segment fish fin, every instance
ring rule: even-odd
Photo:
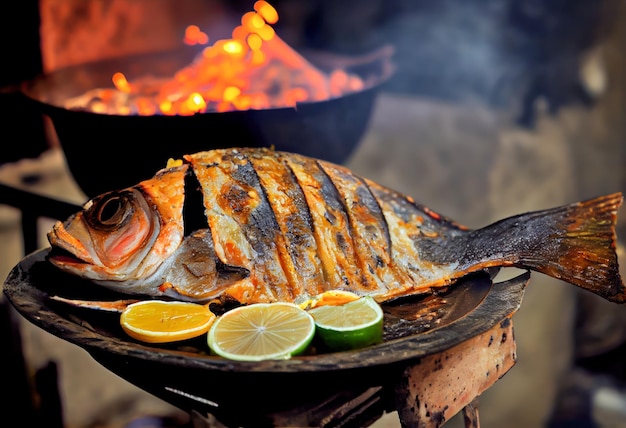
[[[435,239],[422,245],[420,249],[423,258],[439,263],[455,264],[457,272],[463,274],[491,267],[510,266],[539,272],[575,285],[616,303],[626,303],[626,288],[620,276],[616,248],[616,230],[617,211],[624,199],[620,192],[559,207],[512,216],[482,228],[452,238],[447,242]]]
[[[72,306],[89,309],[93,309],[102,311],[122,313],[125,308],[131,304],[138,302],[140,300],[134,299],[130,299],[111,301],[97,301],[81,300],[64,298],[60,296],[50,296],[50,299],[56,301],[64,303]]]
[[[169,296],[182,298],[194,301],[201,301],[213,298],[222,293],[224,289],[249,276],[249,270],[241,267],[227,265],[221,262],[217,257],[214,250],[210,230],[204,229],[195,232],[186,238],[173,257],[161,288],[161,292]]]
[[[230,285],[243,279],[248,278],[250,274],[250,270],[246,268],[222,263],[219,259],[216,259],[216,265],[217,275],[216,286],[219,287]]]

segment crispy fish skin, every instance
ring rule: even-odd
[[[193,301],[213,299],[232,300],[243,303],[304,300],[328,290],[347,290],[362,295],[373,295],[379,302],[420,293],[451,284],[460,277],[488,268],[509,266],[533,270],[564,280],[615,302],[625,302],[626,291],[617,266],[615,223],[622,196],[618,193],[561,207],[513,216],[477,230],[471,230],[415,202],[408,197],[355,174],[343,166],[295,154],[265,149],[247,149],[237,148],[208,151],[184,156],[185,165],[177,168],[196,179],[202,207],[192,207],[188,188],[183,202],[179,196],[169,205],[162,201],[154,202],[154,192],[146,196],[154,210],[144,217],[157,216],[164,231],[183,230],[181,216],[167,213],[204,209],[206,225],[184,237],[177,250],[172,249],[170,232],[160,234],[146,245],[168,249],[160,265],[154,262],[154,252],[141,246],[128,248],[127,259],[137,260],[137,254],[150,253],[150,263],[140,263],[141,273],[136,275],[128,265],[93,269],[91,255],[104,252],[85,237],[94,223],[94,215],[88,211],[56,224],[48,237],[52,245],[70,252],[82,262],[72,264],[62,257],[51,256],[51,262],[78,275],[88,272],[91,280],[130,294],[167,295]],[[132,188],[131,192],[145,194],[147,189],[159,188],[159,179],[173,176],[163,171]],[[141,197],[126,204],[141,213]],[[122,236],[127,225],[120,225],[116,233]],[[159,206],[167,207],[164,223]],[[128,270],[121,278],[119,273],[124,267]],[[84,222],[84,218],[91,218],[91,225]]]

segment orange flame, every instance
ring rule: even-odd
[[[301,102],[320,101],[363,89],[364,83],[359,77],[338,69],[328,75],[317,69],[279,37],[271,25],[278,21],[278,14],[275,8],[264,0],[254,2],[254,10],[241,15],[241,24],[233,29],[230,39],[218,40],[212,45],[205,47],[192,63],[181,69],[172,77],[155,83],[154,78],[138,79],[131,84],[121,72],[113,74],[112,79],[116,90],[96,89],[76,99],[71,100],[66,104],[108,114],[171,115],[190,115],[203,112],[292,107]],[[207,44],[210,37],[194,25],[189,25],[182,40],[186,45]]]
[[[183,42],[188,45],[194,45],[198,44],[203,45],[207,43],[209,39],[208,35],[200,30],[198,26],[194,25],[190,25],[186,28],[184,37]]]
[[[131,87],[123,73],[119,72],[117,72],[112,76],[112,80],[115,86],[118,90],[122,92],[129,93],[131,92]]]

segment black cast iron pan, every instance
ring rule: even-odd
[[[235,426],[242,426],[246,419],[311,403],[319,403],[327,397],[360,388],[368,388],[396,381],[405,366],[423,357],[443,351],[486,331],[519,309],[529,272],[509,281],[493,284],[490,274],[470,276],[441,294],[383,305],[385,318],[383,343],[358,350],[332,353],[313,353],[288,360],[253,362],[238,362],[211,355],[204,337],[167,345],[147,345],[131,339],[119,327],[119,314],[77,308],[48,298],[53,295],[71,298],[101,300],[122,298],[118,295],[56,269],[45,260],[49,248],[28,255],[10,273],[4,285],[4,294],[21,315],[40,328],[86,350],[94,359],[117,375],[145,390],[183,409],[211,413],[232,421]]]
[[[69,169],[79,186],[89,198],[104,192],[125,187],[152,176],[169,158],[204,150],[233,147],[269,147],[273,145],[276,149],[303,154],[342,164],[352,153],[366,129],[378,90],[394,71],[390,59],[394,51],[389,45],[369,54],[357,58],[317,52],[304,55],[312,64],[325,71],[343,68],[360,76],[366,83],[363,90],[326,101],[303,103],[291,108],[204,113],[187,116],[129,116],[100,114],[63,107],[67,99],[101,87],[112,87],[111,76],[121,70],[129,80],[149,74],[162,77],[172,76],[174,72],[189,64],[198,52],[194,48],[173,52],[146,54],[79,65],[58,70],[23,84],[20,90],[32,103],[32,107],[50,117],[67,161]]]

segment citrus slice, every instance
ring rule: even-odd
[[[328,305],[342,305],[351,301],[357,300],[361,297],[353,292],[341,290],[328,290],[297,305],[304,309],[311,309],[319,306]]]
[[[201,335],[207,332],[216,318],[206,305],[187,302],[171,301],[148,300],[131,304],[124,309],[120,317],[120,323],[123,330],[130,336],[141,341],[151,343],[162,343],[185,340]]]
[[[314,318],[316,325],[316,334],[323,346],[332,351],[340,351],[360,348],[382,342],[383,328],[383,312],[379,304],[369,295],[341,305],[329,305],[319,306],[308,311]]]
[[[208,347],[216,354],[228,359],[244,361],[258,361],[270,359],[288,359],[305,351],[313,339],[315,332],[315,324],[310,314],[293,303],[260,303],[243,306],[230,310],[219,317],[208,332]]]

